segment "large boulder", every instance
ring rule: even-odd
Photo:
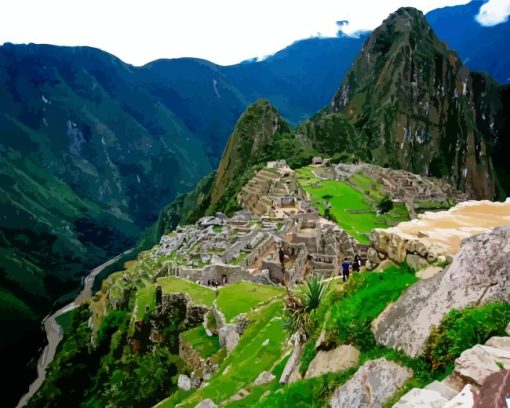
[[[349,381],[335,390],[329,404],[334,408],[354,407],[359,408],[367,407],[374,408],[382,407],[404,384],[413,375],[412,371],[384,358],[368,361],[361,367],[357,371]]]
[[[177,384],[178,388],[184,391],[189,391],[192,387],[190,378],[186,375],[182,375],[181,373],[178,378],[178,382]]]
[[[510,369],[510,350],[497,348],[485,345],[477,345],[464,351],[455,361],[454,375],[459,377],[466,382],[481,386],[487,377],[496,372],[501,371],[501,366],[506,369]]]
[[[411,287],[402,295],[398,301],[390,305],[379,317],[373,327],[374,335],[378,343],[396,349],[403,350],[406,354],[415,357],[423,353],[425,344],[433,327],[439,325],[444,316],[452,309],[459,309],[498,300],[510,302],[510,226],[496,228],[490,232],[470,237],[462,241],[461,249],[449,267],[428,279],[422,280]]]
[[[448,399],[442,396],[439,392],[431,390],[413,388],[400,399],[392,408],[415,408],[419,407],[428,408],[442,408],[447,402],[448,404]]]
[[[355,366],[357,365],[360,353],[356,348],[350,345],[342,345],[332,350],[326,351],[319,351],[310,364],[305,376],[305,378],[311,378],[328,373],[341,371]]]
[[[229,353],[233,350],[240,340],[240,336],[237,330],[237,326],[234,324],[227,324],[218,330],[219,342],[222,347],[226,347],[227,353]]]
[[[476,390],[474,388],[471,384],[467,384],[460,393],[442,407],[445,408],[469,408],[473,407],[474,403],[474,395],[476,394]]]

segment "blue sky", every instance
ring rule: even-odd
[[[273,53],[297,40],[314,36],[334,36],[338,30],[337,21],[346,19],[350,23],[342,28],[348,33],[375,28],[391,12],[402,6],[413,6],[426,12],[439,7],[467,3],[469,0],[383,0],[250,0],[143,0],[3,0],[0,6],[0,42],[26,43],[30,42],[63,45],[87,45],[97,47],[116,55],[125,61],[138,66],[155,59],[187,56],[204,58],[223,65],[236,63],[249,58],[266,56]],[[510,0],[490,0],[478,18],[482,24],[495,24],[504,20],[510,13]]]

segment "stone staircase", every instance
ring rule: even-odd
[[[510,337],[492,337],[483,345],[478,344],[471,348],[464,351],[455,361],[455,367],[453,373],[441,382],[435,381],[422,389],[414,388],[403,396],[393,407],[398,408],[413,408],[417,407],[436,408],[473,407],[475,398],[487,378],[492,375],[501,371],[510,369]],[[510,334],[510,324],[506,331]]]

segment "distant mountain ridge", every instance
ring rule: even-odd
[[[426,14],[427,20],[439,38],[447,43],[448,47],[456,51],[463,61],[471,70],[488,73],[501,83],[510,83],[510,56],[506,53],[501,51],[507,48],[510,35],[510,21],[508,20],[494,26],[482,26],[475,18],[485,1],[481,0],[474,0],[464,5],[452,6],[433,10]]]

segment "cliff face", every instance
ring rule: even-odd
[[[342,123],[335,135],[323,135],[315,129],[304,128],[304,132],[314,145],[320,145],[318,138],[348,139],[343,147],[357,152],[361,157],[382,165],[405,169],[419,174],[442,177],[474,198],[493,198],[496,193],[496,183],[491,157],[501,133],[495,125],[495,120],[503,108],[498,84],[488,76],[470,72],[453,51],[449,50],[438,39],[420,11],[410,8],[401,8],[391,15],[370,36],[333,99],[331,106],[316,117],[311,123],[318,124],[323,134],[326,122]],[[354,126],[354,134],[348,126],[346,121]],[[353,136],[356,140],[355,146],[351,146]]]

